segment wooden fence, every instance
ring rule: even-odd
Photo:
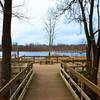
[[[52,63],[60,63],[61,61],[68,62],[73,61],[74,62],[78,61],[76,62],[86,62],[86,58],[85,57],[79,58],[81,57],[76,57],[62,56],[49,56],[51,57],[47,56],[22,56],[15,59],[12,59],[12,62],[20,62],[18,63],[23,62],[30,62],[43,64],[44,62],[45,64]]]
[[[0,90],[0,100],[17,100],[15,99],[20,100],[22,100],[23,97],[27,89],[27,88],[29,85],[32,79],[33,75],[33,67],[32,69],[33,63],[29,63],[26,68],[25,68],[12,79],[1,89]]]
[[[92,100],[91,97],[88,96],[85,90],[86,86],[87,87],[98,96],[96,97],[99,98],[98,100],[100,100],[100,92],[100,88],[91,82],[86,78],[82,75],[76,71],[71,67],[69,67],[69,65],[65,63],[62,62],[61,65],[60,70],[60,74],[64,81],[74,97],[75,97],[75,100]],[[94,100],[96,100],[95,98]]]

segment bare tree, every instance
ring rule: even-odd
[[[3,15],[3,24],[2,39],[2,59],[1,74],[1,85],[3,86],[7,83],[8,83],[11,78],[11,57],[12,45],[11,30],[11,22],[12,16],[17,17],[17,18],[23,20],[21,19],[26,19],[26,17],[21,13],[16,12],[12,12],[12,8],[14,8],[15,8],[15,6],[13,7],[12,6],[12,0],[7,0],[9,1],[5,0],[0,0],[0,7],[2,8],[1,12]],[[16,7],[23,6],[23,5],[24,4],[20,5],[17,6]]]
[[[72,21],[72,20],[83,23],[85,35],[86,35],[87,43],[87,74],[88,72],[87,76],[90,80],[96,84],[97,84],[97,75],[99,63],[100,55],[100,29],[97,27],[95,31],[94,28],[95,27],[97,26],[94,24],[94,17],[98,16],[97,15],[97,13],[93,11],[95,11],[95,5],[98,4],[98,0],[62,0],[62,2],[61,2],[57,5],[57,9],[55,13],[57,18],[59,16],[60,16],[64,14],[65,14],[65,15],[67,19]],[[96,35],[98,32],[97,38],[98,38],[96,43],[95,33]]]
[[[57,20],[56,16],[55,18],[52,12],[52,10],[48,10],[48,13],[46,21],[44,22],[45,26],[45,29],[48,34],[48,39],[49,43],[48,41],[49,45],[49,57],[51,54],[51,47],[53,44],[55,37],[55,31]]]
[[[99,4],[100,3],[99,0],[98,0],[98,3],[97,3],[97,14],[98,14],[98,29],[100,29],[100,10],[99,10],[100,4]],[[99,68],[98,68],[98,74],[97,77],[98,78],[97,81],[98,81],[97,84],[100,87],[100,58],[99,58]],[[98,34],[100,34],[100,31],[98,31]],[[100,35],[99,36],[98,39],[100,38]],[[99,40],[98,40],[99,41]]]
[[[12,46],[11,37],[11,25],[12,11],[12,0],[6,1],[8,0],[4,0],[4,5],[1,0],[0,0],[0,4],[2,8],[3,12],[3,25],[2,40],[2,56],[3,54],[2,59],[1,74],[1,85],[4,86],[11,78],[11,47],[12,49],[11,44]]]

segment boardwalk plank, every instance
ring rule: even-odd
[[[34,70],[36,74],[34,78],[30,87],[29,88],[28,92],[25,97],[24,100],[74,100],[74,99],[69,91],[66,87],[59,74],[59,64],[43,65],[35,64],[34,66]]]

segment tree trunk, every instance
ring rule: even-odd
[[[12,0],[4,0],[4,4],[3,19],[3,26],[2,41],[2,60],[1,75],[1,81],[2,79],[1,84],[3,86],[7,83],[8,83],[11,78],[11,47],[12,49],[11,44],[12,46],[11,37],[11,22],[12,8]]]
[[[100,37],[98,41],[99,42],[98,45],[97,51],[98,49],[97,53],[98,51],[98,57],[97,55],[98,59],[98,67],[97,80],[97,84],[100,88]],[[99,38],[100,36],[100,31],[99,33]]]
[[[87,58],[87,64],[86,71],[87,69],[86,77],[91,81],[96,84],[97,84],[97,76],[99,63],[100,53],[100,49],[98,48],[94,48],[95,46],[91,43],[89,43],[87,47],[87,53],[86,51],[87,55],[86,54]]]
[[[86,70],[87,70],[87,75],[90,73],[91,70],[91,54],[90,54],[91,45],[89,43],[86,49],[88,50],[86,51],[86,57],[87,57],[87,67],[86,67]],[[88,77],[88,76],[87,77]]]
[[[99,53],[98,49],[96,49],[94,54],[93,57],[92,65],[90,66],[92,66],[91,69],[91,81],[95,84],[97,85],[97,76],[99,63]]]
[[[97,78],[98,79],[97,84],[100,88],[100,62],[99,60],[99,65]]]

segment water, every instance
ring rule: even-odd
[[[57,53],[53,52],[50,54],[55,55],[59,55],[63,56],[61,55],[68,56],[86,56],[86,53],[81,52],[83,53],[79,52],[55,52]],[[26,56],[48,56],[48,52],[19,52],[20,57],[21,56],[25,55]]]
[[[86,56],[86,53],[84,52],[53,52],[50,54],[54,55],[58,55],[63,56],[61,55],[68,56]],[[24,56],[22,55],[27,56],[48,56],[48,52],[19,52],[19,56]],[[12,52],[12,55],[18,54],[16,52]],[[2,56],[2,53],[0,51],[0,56]]]

